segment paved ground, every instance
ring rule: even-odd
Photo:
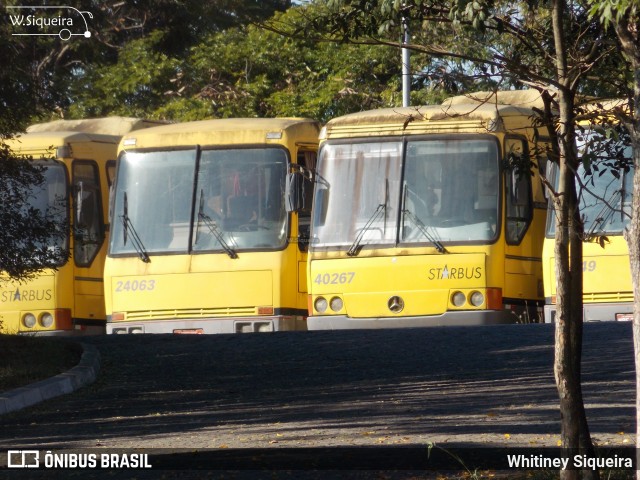
[[[90,338],[103,358],[98,382],[74,393],[22,411],[0,416],[0,454],[9,449],[30,448],[41,450],[90,448],[92,452],[107,452],[117,449],[180,449],[177,464],[195,451],[243,453],[248,448],[269,449],[258,452],[294,452],[345,453],[334,447],[382,447],[374,452],[398,452],[397,446],[424,447],[427,443],[475,448],[490,446],[523,447],[556,446],[559,436],[559,416],[553,376],[553,327],[546,324],[378,331],[303,332],[233,336],[126,336]],[[583,386],[592,435],[600,445],[631,445],[635,421],[635,388],[631,324],[587,324],[586,328],[583,367]],[[26,478],[11,470],[14,478]],[[209,460],[220,463],[221,456]]]

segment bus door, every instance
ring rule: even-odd
[[[106,316],[105,312],[103,286],[103,262],[99,260],[105,256],[105,239],[106,233],[100,177],[101,173],[96,162],[89,160],[74,160],[72,167],[73,229],[73,240],[72,257],[74,268],[74,281],[75,285],[74,312],[73,316],[75,323],[89,326],[96,325],[103,325]]]
[[[541,248],[544,231],[540,231],[538,236],[531,230],[534,217],[534,204],[530,158],[527,140],[518,137],[506,136],[504,150],[505,165],[504,174],[505,224],[505,276],[503,296],[505,308],[510,309],[520,316],[524,323],[540,321],[535,317],[538,308],[534,305],[527,305],[523,299],[543,298],[543,294],[537,286],[542,278]]]
[[[297,158],[297,165],[305,180],[300,184],[302,189],[301,194],[302,201],[300,207],[297,211],[297,231],[292,231],[292,235],[297,243],[298,273],[298,286],[297,290],[300,297],[298,304],[306,305],[306,295],[308,291],[306,270],[307,264],[307,252],[309,247],[310,235],[311,217],[313,194],[313,183],[312,176],[315,171],[317,158],[317,150],[309,146],[302,146],[298,149]]]

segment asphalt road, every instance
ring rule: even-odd
[[[245,451],[255,455],[304,452],[305,462],[316,453],[329,456],[353,452],[398,453],[401,447],[423,448],[430,443],[453,448],[557,446],[560,429],[557,395],[553,377],[553,327],[549,325],[508,325],[504,326],[365,331],[308,332],[207,336],[108,336],[86,339],[99,348],[103,364],[98,380],[89,387],[30,408],[0,417],[0,454],[10,449],[105,452],[136,449],[157,454],[173,452],[174,463],[167,468],[177,470],[196,460],[188,457],[196,452],[233,456]],[[632,445],[635,426],[635,381],[631,324],[586,324],[583,355],[583,389],[591,433],[599,446]],[[30,473],[0,470],[11,478],[51,478]],[[135,477],[111,475],[107,478],[162,478],[137,472]],[[201,453],[199,459],[221,463],[221,457],[207,458]],[[235,478],[245,478],[247,472],[240,471]],[[256,469],[270,469],[258,461]],[[192,478],[205,478],[201,470]],[[63,478],[74,477],[68,469]],[[237,470],[232,460],[228,469]]]

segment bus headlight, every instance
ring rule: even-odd
[[[465,294],[459,291],[455,291],[451,298],[451,300],[452,304],[456,307],[461,307],[466,303],[466,299]]]
[[[40,315],[39,322],[42,327],[47,328],[51,327],[52,326],[54,322],[54,318],[52,314],[48,312],[45,312]]]
[[[480,307],[484,302],[484,296],[481,292],[477,291],[475,291],[471,293],[470,298],[469,300],[472,305],[476,307]]]
[[[36,316],[31,313],[27,313],[23,316],[22,321],[24,326],[28,328],[32,328],[35,327],[36,323]]]
[[[314,303],[314,307],[317,312],[322,313],[326,312],[328,305],[328,304],[327,300],[323,297],[317,297]]]
[[[329,304],[331,309],[335,312],[339,312],[343,307],[343,302],[341,298],[337,297],[332,297]]]

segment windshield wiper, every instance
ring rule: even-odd
[[[420,231],[429,242],[431,242],[438,252],[443,253],[448,253],[446,249],[440,241],[427,230],[431,227],[427,227],[421,219],[417,215],[406,208],[406,200],[408,191],[406,183],[404,187],[403,202],[403,209],[402,211],[403,215],[409,217],[412,222],[417,226]]]
[[[196,226],[196,239],[195,243],[197,243],[197,236],[198,234],[200,221],[203,221],[211,233],[216,239],[230,258],[237,259],[238,257],[237,253],[227,244],[223,237],[223,232],[220,231],[219,227],[210,216],[204,213],[204,196],[201,190],[200,198],[198,216],[198,222]]]
[[[148,263],[150,262],[150,258],[128,215],[128,201],[126,192],[124,192],[124,196],[123,215],[120,216],[123,226],[123,245],[126,245],[128,238],[128,233],[130,229],[132,243],[139,257],[143,262]]]
[[[413,223],[417,226],[420,231],[429,242],[431,242],[438,252],[443,253],[448,253],[442,243],[429,233],[428,228],[417,215],[405,208],[402,213],[410,218]]]
[[[372,224],[377,220],[382,212],[383,217],[386,217],[386,211],[389,193],[389,184],[388,179],[385,179],[385,186],[384,199],[383,203],[379,204],[374,212],[360,231],[351,246],[347,252],[347,256],[357,256],[361,248],[361,244],[364,236],[371,227]],[[386,221],[385,223],[383,231],[386,231]]]
[[[604,226],[613,215],[614,215],[615,211],[613,207],[614,202],[618,200],[618,196],[622,197],[623,190],[619,189],[614,192],[609,200],[604,202],[602,207],[595,216],[595,217],[589,229],[585,234],[585,239],[588,241],[594,238],[595,231],[604,232]]]
[[[364,226],[360,231],[356,237],[353,243],[347,252],[347,256],[357,256],[360,250],[361,244],[365,234],[370,229],[372,224],[377,220],[382,212],[383,216],[386,211],[386,204],[379,204],[375,211]]]

